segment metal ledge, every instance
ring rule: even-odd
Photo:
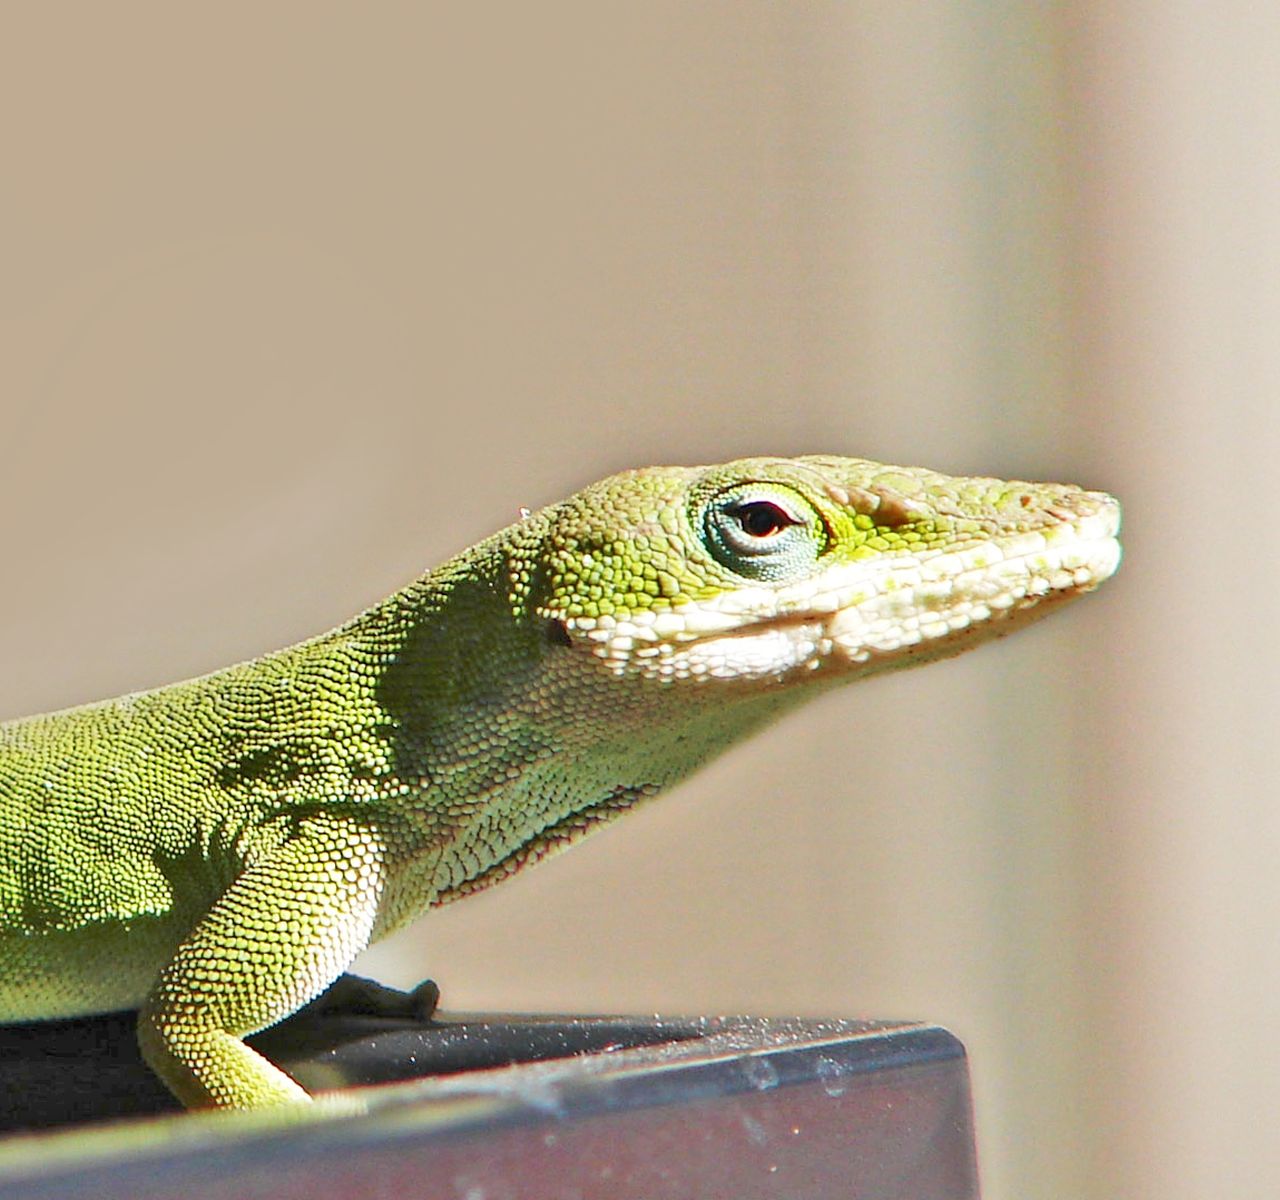
[[[130,1014],[0,1029],[0,1053],[6,1094],[0,1116],[10,1128],[63,1130],[0,1139],[0,1192],[9,1200],[124,1200],[231,1200],[387,1196],[552,1198],[773,1197],[897,1197],[903,1200],[965,1200],[978,1196],[966,1063],[960,1042],[936,1025],[727,1017],[677,1020],[588,1017],[454,1015],[416,1023],[392,1018],[306,1013],[255,1039],[255,1044],[311,1089],[367,1085],[368,1111],[357,1116],[313,1108],[247,1115],[199,1114],[66,1127],[66,1122],[172,1111],[174,1105],[137,1059]]]

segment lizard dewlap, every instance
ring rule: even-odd
[[[427,910],[501,880],[651,796],[803,699],[846,680],[947,656],[1010,631],[1103,582],[1119,565],[1119,506],[1110,496],[1069,486],[963,478],[844,457],[754,458],[711,467],[656,467],[621,473],[533,514],[468,550],[328,634],[193,681],[0,726],[0,1020],[22,1021],[139,1007],[139,1039],[148,1062],[186,1105],[249,1108],[310,1098],[292,1079],[243,1043],[242,1037],[277,1022],[323,991],[367,944]]]

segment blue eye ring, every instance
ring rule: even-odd
[[[809,574],[826,545],[826,528],[815,509],[796,492],[776,485],[737,485],[712,497],[703,510],[702,535],[707,551],[724,567],[744,578],[769,582],[782,582]]]

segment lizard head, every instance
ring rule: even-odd
[[[708,468],[654,468],[612,476],[546,512],[545,575],[536,587],[535,609],[565,645],[589,652],[615,673],[657,680],[769,682],[811,673],[815,679],[860,674],[944,657],[1015,628],[1104,581],[1119,565],[1119,505],[1109,496],[1071,486],[956,477],[848,458],[816,456],[792,459],[754,458]]]

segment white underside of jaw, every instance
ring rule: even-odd
[[[974,542],[957,550],[912,555],[890,554],[829,569],[805,581],[779,586],[752,584],[668,611],[570,621],[571,631],[590,640],[594,653],[619,674],[635,674],[660,679],[767,679],[796,671],[888,666],[895,657],[928,657],[931,647],[983,640],[984,625],[994,637],[1007,619],[1049,599],[1061,599],[1091,590],[1113,573],[1119,564],[1118,507],[1111,505],[1089,515],[1034,531]]]

